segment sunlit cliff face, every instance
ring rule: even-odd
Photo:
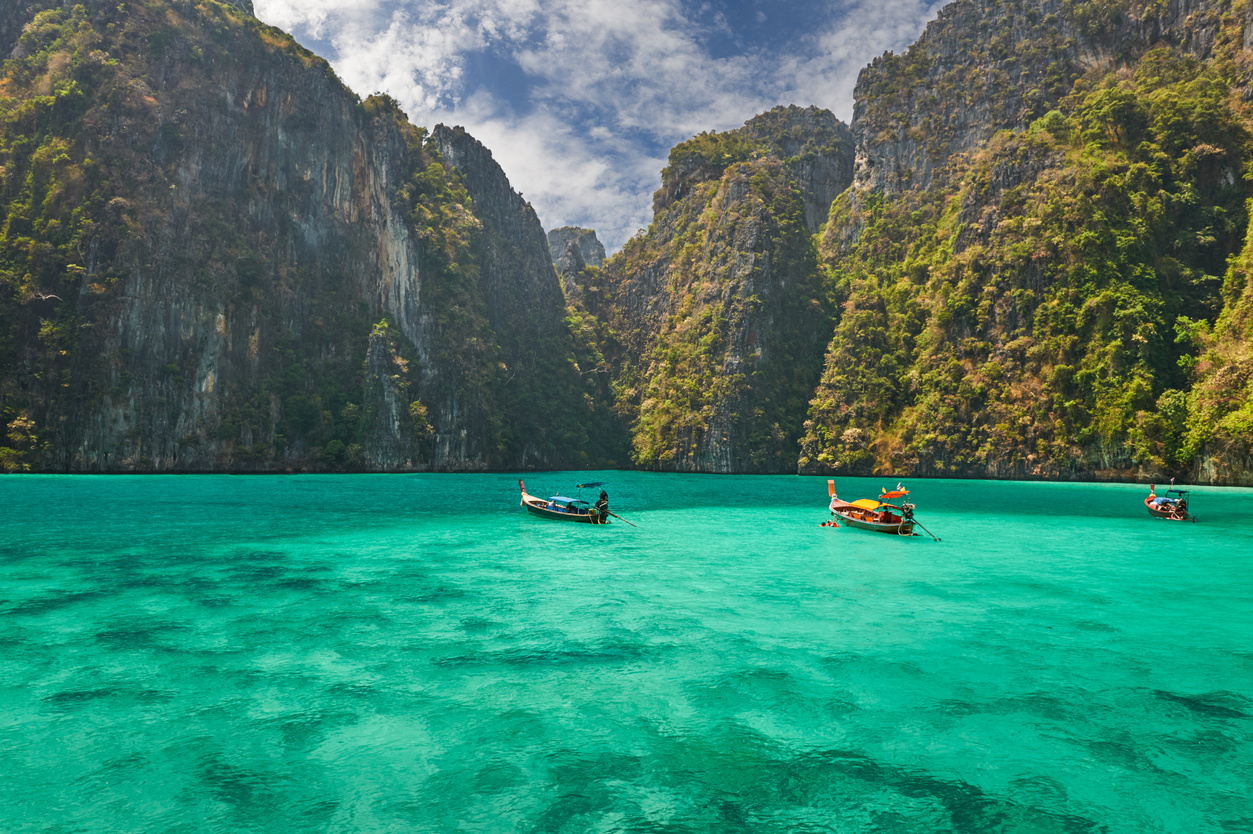
[[[691,130],[655,164],[651,222],[599,267],[580,250],[558,278],[535,204],[515,190],[536,145],[498,118],[493,139],[454,125],[416,126],[391,97],[358,98],[317,55],[233,6],[92,4],[38,11],[38,2],[0,10],[6,55],[0,89],[0,467],[72,471],[541,468],[619,464],[681,471],[903,473],[992,477],[1135,478],[1192,472],[1229,483],[1248,476],[1246,183],[1249,127],[1240,108],[1248,65],[1245,13],[1183,15],[1179,8],[1149,9],[956,3],[906,52],[883,56],[860,74],[851,129],[821,108],[771,107],[733,130]],[[490,37],[531,48],[510,58],[529,68],[554,28],[538,16],[523,29]],[[638,93],[654,103],[631,129],[674,124],[657,84]],[[516,85],[531,96],[546,76],[533,71]],[[566,173],[572,195],[583,175]]]
[[[6,352],[0,407],[21,423],[20,462],[65,470],[471,469],[521,463],[552,466],[585,450],[579,421],[555,419],[565,402],[549,388],[575,380],[562,300],[540,223],[484,147],[460,130],[435,143],[385,98],[357,99],[320,60],[282,34],[226,7],[52,9],[26,27],[21,55],[8,65],[5,89],[38,110],[40,88],[59,89],[70,65],[82,68],[73,109],[51,104],[49,129],[33,137],[36,154],[5,156],[5,207],[30,200],[18,188],[45,156],[57,164],[30,182],[45,190],[23,236],[43,229],[48,245],[32,248],[6,234],[1,255],[34,281],[31,306],[5,292]],[[5,124],[3,148],[24,128],[21,119]],[[574,426],[557,439],[553,425]],[[537,353],[540,332],[548,349]]]

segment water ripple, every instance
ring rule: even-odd
[[[1253,548],[1240,547],[1253,492],[1203,491],[1208,510],[1233,524],[1170,529],[1145,518],[1138,486],[919,481],[914,494],[931,513],[942,544],[815,528],[825,512],[826,479],[676,476],[612,472],[614,501],[642,525],[590,531],[549,525],[516,510],[516,477],[502,474],[374,477],[0,479],[0,648],[0,830],[19,832],[156,831],[195,834],[434,831],[528,832],[857,832],[1208,834],[1249,828],[1247,789],[1253,778],[1253,620]],[[1062,498],[1089,514],[1064,518],[1011,512]],[[841,493],[877,494],[883,483],[843,479]],[[582,483],[596,473],[544,473],[537,481]]]

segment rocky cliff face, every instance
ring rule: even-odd
[[[785,472],[793,466],[801,412],[814,383],[830,325],[827,291],[817,269],[811,229],[829,197],[851,180],[851,149],[847,129],[823,110],[780,107],[727,134],[704,134],[674,149],[654,203],[655,217],[646,235],[633,240],[604,265],[598,286],[588,288],[593,312],[611,328],[621,343],[615,359],[619,409],[632,421],[633,458],[639,465],[666,470],[709,472]]]
[[[649,228],[609,261],[586,230],[544,231],[486,148],[458,128],[418,129],[385,96],[359,101],[319,59],[251,16],[249,3],[16,0],[0,7],[0,173],[0,468],[76,471],[472,470],[497,467],[631,465],[676,471],[877,473],[993,477],[1194,479],[1249,484],[1253,446],[1249,214],[1251,6],[1226,2],[957,0],[904,55],[883,57],[861,74],[852,130],[817,108],[777,107],[734,131],[701,134],[672,151]]]
[[[776,108],[751,119],[740,129],[719,134],[704,134],[673,149],[660,188],[654,196],[653,207],[655,214],[684,199],[695,185],[717,179],[731,165],[761,156],[769,156],[783,163],[804,204],[805,222],[815,232],[826,219],[833,199],[852,182],[854,158],[853,136],[850,128],[828,111],[813,107],[805,108],[790,106]]]
[[[566,320],[565,299],[549,253],[547,238],[532,207],[513,191],[505,174],[485,147],[462,129],[436,126],[431,140],[464,180],[477,217],[483,222],[480,285],[489,326],[500,351],[504,406],[510,422],[505,431],[516,450],[517,465],[553,468],[560,465],[589,464],[588,449],[596,446],[598,460],[622,459],[622,452],[604,444],[602,437],[594,437],[592,427],[608,419],[609,401],[589,396],[591,384],[568,359],[576,351]]]
[[[827,267],[840,278],[842,311],[802,444],[801,471],[1053,478],[1155,478],[1194,471],[1199,405],[1193,385],[1208,332],[1233,293],[1218,291],[1230,256],[1240,251],[1247,222],[1249,119],[1239,103],[1249,66],[1247,8],[1228,4],[1044,4],[958,2],[948,7],[907,54],[880,59],[860,77],[854,131],[858,144],[857,186],[836,201],[822,246]],[[1230,481],[1248,445],[1231,433],[1212,441],[1223,452],[1195,471]]]
[[[156,8],[101,3],[51,10],[27,21],[6,80],[8,91],[30,91],[8,101],[8,126],[21,132],[27,119],[45,119],[34,146],[8,143],[0,163],[6,226],[0,308],[6,327],[0,413],[13,428],[4,454],[9,464],[68,470],[231,470],[323,467],[472,469],[490,466],[567,463],[579,451],[578,430],[539,425],[523,439],[511,428],[525,421],[516,389],[574,375],[563,352],[550,362],[532,339],[538,333],[561,344],[562,301],[541,228],[482,148],[462,132],[440,128],[432,142],[385,98],[361,102],[341,85],[325,63],[250,16],[250,5],[174,3]],[[35,232],[48,242],[42,250],[25,247],[22,236]],[[51,100],[33,94],[56,89]]]
[[[898,192],[942,185],[963,170],[963,158],[981,147],[998,130],[1023,128],[1058,105],[1082,75],[1136,59],[1153,47],[1168,46],[1199,59],[1225,57],[1248,46],[1253,10],[1217,0],[1171,0],[1167,3],[1113,2],[1071,3],[1064,0],[958,0],[944,7],[905,54],[881,56],[861,72],[854,92],[855,106],[852,126],[856,143],[856,188],[863,190]]]
[[[775,108],[748,121],[741,130],[749,141],[769,146],[771,155],[781,159],[803,202],[805,223],[811,232],[816,232],[827,221],[832,203],[851,183],[854,170],[854,138],[851,128],[837,119],[828,111],[813,107],[803,108],[793,106]]]
[[[603,246],[598,239],[594,230],[574,227],[562,227],[548,232],[548,240],[550,256],[559,273],[564,272],[572,268],[577,271],[588,265],[599,268],[603,264],[606,254]],[[573,256],[566,254],[572,245],[577,253],[577,259],[582,263],[576,266],[571,260]]]

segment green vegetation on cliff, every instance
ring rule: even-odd
[[[354,462],[336,451],[359,446],[358,408],[369,318],[340,265],[286,260],[284,239],[257,229],[244,207],[262,198],[285,199],[266,183],[237,181],[216,193],[187,186],[199,118],[212,117],[211,80],[229,67],[291,65],[333,78],[326,63],[234,7],[211,3],[86,4],[40,12],[25,28],[13,57],[0,70],[0,320],[0,419],[21,426],[1,453],[10,468],[79,467],[67,447],[103,409],[116,405],[130,427],[127,440],[97,452],[93,465],[144,468],[153,464],[144,449],[161,445],[153,430],[171,433],[177,457],[195,458],[200,448],[215,445],[222,467],[251,467],[281,459],[294,444],[332,465]],[[216,327],[225,338],[225,322],[243,314],[259,320],[245,347],[258,366],[250,381],[219,372],[198,380],[194,347],[147,333],[119,338],[115,327],[135,302],[158,303],[173,298],[221,311]],[[217,415],[199,421],[186,419],[176,404],[180,389],[206,382],[222,403]],[[307,295],[307,309],[295,327],[282,320],[275,297],[286,285]]]
[[[602,404],[588,405],[555,282],[550,293],[557,328],[542,326],[548,341],[505,349],[488,305],[517,302],[489,292],[491,256],[507,259],[518,242],[483,220],[459,173],[385,95],[359,101],[319,58],[233,4],[168,0],[120,4],[95,1],[31,11],[15,49],[0,74],[0,468],[83,469],[480,468],[489,466],[602,464],[611,457],[585,424]]]
[[[947,7],[913,48],[868,67],[857,87],[858,184],[853,188],[853,134],[825,110],[777,107],[733,131],[701,134],[673,149],[654,202],[654,223],[601,268],[573,266],[558,285],[534,211],[514,193],[488,151],[459,129],[414,127],[388,96],[358,100],[319,59],[239,7],[208,0],[61,3],[27,0],[0,13],[8,57],[0,67],[0,470],[396,469],[630,465],[679,471],[786,472],[815,472],[1038,477],[1153,477],[1196,474],[1206,481],[1248,482],[1253,465],[1253,236],[1249,232],[1251,138],[1244,5],[1223,2],[1192,10],[1128,0],[1058,4],[1050,15],[1025,0],[962,0]]]
[[[1171,438],[1183,446],[1183,455],[1197,457],[1198,468],[1206,481],[1248,483],[1253,469],[1253,228],[1241,251],[1231,262],[1222,287],[1223,311],[1211,332],[1204,322],[1193,322],[1179,334],[1203,351],[1193,370],[1197,381],[1186,399],[1176,398],[1174,409],[1187,415],[1187,434]]]
[[[831,225],[861,224],[854,244],[844,248],[833,234],[826,254],[839,281],[843,311],[810,414],[800,462],[803,471],[1062,476],[1078,471],[1183,472],[1193,450],[1184,443],[1190,375],[1197,362],[1193,335],[1220,313],[1220,278],[1247,225],[1245,172],[1250,136],[1217,67],[1159,48],[1130,67],[1083,80],[1061,105],[1022,131],[1000,133],[972,159],[954,189],[839,201]]]
[[[818,366],[818,335],[831,325],[828,298],[817,268],[816,247],[804,224],[799,198],[782,179],[779,163],[768,160],[728,170],[711,194],[704,216],[669,248],[672,312],[663,320],[642,366],[644,380],[634,434],[635,459],[641,466],[657,466],[700,455],[702,446],[723,447],[737,462],[730,467],[747,471],[778,471],[791,463],[799,427],[795,418],[810,392]],[[744,195],[733,202],[726,198],[739,188]],[[746,251],[740,247],[745,241],[758,244]],[[625,257],[639,257],[641,252],[629,251]]]
[[[633,461],[643,467],[703,471],[785,471],[792,467],[804,408],[820,369],[821,349],[832,323],[829,291],[817,264],[816,244],[804,220],[804,198],[788,166],[841,143],[832,129],[800,138],[791,156],[783,157],[790,126],[807,112],[796,109],[769,114],[730,134],[703,134],[675,148],[655,202],[656,214],[648,234],[632,239],[604,268],[605,291],[594,311],[616,332],[624,348],[614,357],[617,406],[632,422]]]

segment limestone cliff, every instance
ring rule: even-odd
[[[359,100],[321,60],[252,16],[250,2],[11,0],[0,12],[0,286],[0,469],[82,471],[470,470],[491,468],[634,465],[674,471],[879,473],[985,477],[1160,478],[1171,474],[1216,483],[1253,483],[1249,165],[1253,159],[1253,6],[1228,0],[956,0],[907,52],[878,59],[859,77],[852,129],[818,108],[778,107],[729,132],[700,134],[671,151],[649,228],[609,260],[589,230],[544,230],[488,150],[458,127],[416,128],[387,96]]]
[[[465,469],[588,462],[579,398],[554,397],[542,421],[519,389],[549,392],[554,382],[578,387],[564,345],[563,304],[542,231],[496,167],[463,132],[437,128],[434,142],[384,97],[359,101],[323,62],[251,16],[249,3],[55,4],[25,21],[1,88],[0,203],[6,229],[0,253],[0,412],[9,434],[0,454],[9,468],[80,470]],[[12,32],[15,11],[7,6],[0,35]]]
[[[846,128],[824,110],[782,107],[749,121],[744,128],[722,134],[703,134],[675,148],[654,201],[654,219],[645,235],[632,239],[582,291],[594,314],[609,326],[619,343],[614,357],[618,408],[632,423],[633,459],[641,466],[666,470],[712,472],[778,472],[792,468],[804,404],[814,384],[831,321],[828,293],[817,267],[812,233],[831,198],[851,180],[851,144]]]
[[[577,251],[579,260],[585,265],[600,267],[604,262],[606,255],[604,247],[598,239],[594,230],[574,227],[562,227],[548,232],[548,240],[550,256],[559,273],[565,271],[571,264],[567,257],[567,251],[572,244]]]
[[[589,396],[590,384],[570,360],[576,350],[566,320],[565,299],[551,259],[546,236],[532,207],[515,192],[489,150],[462,129],[437,126],[432,133],[432,141],[465,181],[476,215],[484,224],[480,286],[486,305],[487,320],[501,354],[505,410],[511,420],[505,430],[510,443],[516,450],[518,466],[586,465],[594,461],[620,460],[625,453],[592,428],[610,417],[609,401]]]
[[[1151,479],[1198,472],[1228,482],[1240,478],[1232,468],[1198,465],[1200,401],[1188,389],[1216,366],[1199,358],[1214,323],[1235,292],[1219,292],[1229,257],[1240,251],[1248,221],[1249,114],[1242,103],[1250,66],[1247,5],[1227,3],[997,3],[960,0],[946,8],[909,52],[876,61],[859,79],[853,131],[858,145],[857,185],[835,202],[822,244],[823,259],[838,285],[841,313],[803,438],[800,465],[803,471],[1010,477]],[[1248,439],[1217,437],[1227,461],[1240,461]],[[1238,327],[1225,327],[1228,356]]]
[[[1082,75],[1123,66],[1154,47],[1169,46],[1193,57],[1206,60],[1247,48],[1253,8],[1219,0],[1171,0],[1159,3],[1102,0],[1081,3],[1058,0],[958,0],[944,7],[916,42],[901,55],[886,54],[861,71],[854,93],[855,105],[852,125],[856,143],[856,188],[880,191],[926,190],[962,173],[965,157],[979,149],[998,130],[1023,128],[1058,105]]]

